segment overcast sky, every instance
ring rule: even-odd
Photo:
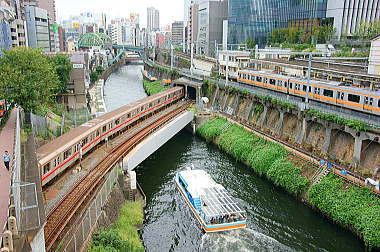
[[[142,27],[146,27],[146,19],[147,7],[154,7],[160,11],[160,26],[163,26],[177,20],[183,20],[184,9],[183,11],[184,0],[56,0],[56,5],[58,20],[66,19],[73,15],[73,16],[78,15],[83,12],[104,13],[108,14],[108,19],[116,17],[128,17],[130,13],[140,13],[140,24]]]

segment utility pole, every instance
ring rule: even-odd
[[[229,55],[228,46],[227,44],[227,49],[226,54],[227,58],[226,67],[226,81],[225,85],[226,87],[228,86],[229,66]]]
[[[193,62],[194,54],[193,56],[194,52],[194,43],[191,43],[191,68],[190,66],[191,75],[193,75]]]
[[[306,98],[305,103],[308,104],[309,102],[309,90],[311,78],[311,73],[312,57],[312,53],[309,54],[308,63],[308,87],[306,91]]]
[[[174,63],[173,65],[174,61],[173,63],[174,59],[174,54],[173,50],[173,46],[171,43],[171,70],[173,70],[173,67]]]

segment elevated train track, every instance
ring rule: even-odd
[[[45,246],[47,251],[54,251],[56,244],[64,230],[69,227],[71,223],[75,222],[76,217],[91,200],[97,191],[105,181],[105,176],[120,160],[123,157],[148,136],[155,131],[188,108],[189,104],[183,103],[171,111],[157,119],[148,123],[148,125],[139,129],[137,133],[132,136],[123,143],[114,148],[109,155],[102,159],[97,166],[84,177],[77,182],[73,187],[48,214],[47,218],[47,222],[45,226]]]

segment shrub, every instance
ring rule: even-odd
[[[313,185],[309,193],[308,197],[311,204],[319,209],[325,214],[331,217],[335,221],[346,227],[353,227],[362,237],[367,246],[371,248],[374,247],[380,248],[380,201],[371,191],[366,188],[360,188],[355,186],[351,186],[347,189],[342,188],[344,184],[343,180],[331,174],[324,178],[320,183]]]
[[[152,82],[144,80],[143,83],[143,85],[144,89],[148,96],[150,96],[156,94],[165,90],[166,88],[159,82],[161,81],[156,81]]]
[[[301,168],[297,167],[292,163],[284,159],[279,159],[274,162],[268,171],[267,177],[272,180],[275,184],[284,188],[288,191],[296,195],[300,195],[302,193],[306,191],[308,184],[308,179],[301,175]]]

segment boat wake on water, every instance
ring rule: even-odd
[[[205,233],[202,237],[202,242],[200,247],[200,251],[291,251],[291,249],[285,245],[270,237],[263,234],[247,228],[226,232],[214,233]]]

